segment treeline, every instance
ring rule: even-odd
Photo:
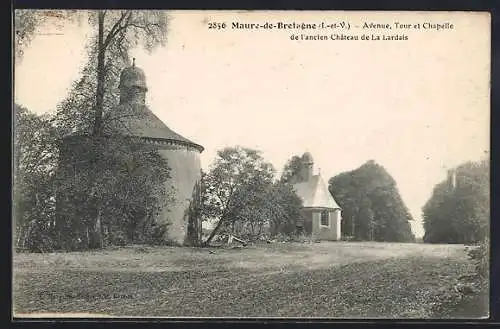
[[[143,150],[115,136],[113,140],[95,145],[80,145],[79,158],[88,160],[79,165],[70,175],[59,167],[59,159],[62,155],[58,123],[58,114],[38,116],[16,105],[14,201],[14,215],[16,231],[16,245],[19,249],[44,252],[56,249],[81,250],[133,243],[162,244],[168,235],[168,226],[156,226],[156,217],[160,208],[167,207],[172,195],[165,187],[170,177],[168,164],[153,151]],[[279,235],[290,240],[299,238],[296,224],[301,218],[302,201],[293,190],[294,177],[301,169],[298,156],[292,157],[285,166],[279,179],[272,164],[264,159],[258,150],[237,146],[220,149],[208,171],[202,174],[201,190],[203,202],[198,214],[203,220],[217,223],[203,243],[209,245],[215,237],[230,233],[247,240],[255,240],[263,237],[270,238]],[[383,168],[373,162],[369,162],[356,170],[330,178],[330,190],[343,209],[342,235],[358,240],[393,241],[414,241],[408,222],[411,218],[398,193],[395,182]],[[56,208],[56,199],[69,195],[73,198],[66,208]],[[69,221],[61,220],[61,213],[65,215],[70,214]]]
[[[100,248],[107,245],[123,245],[129,243],[160,243],[166,233],[167,227],[157,227],[155,219],[158,210],[171,201],[171,192],[164,187],[170,177],[168,163],[153,150],[142,150],[136,145],[127,142],[117,136],[112,139],[106,139],[95,145],[92,139],[79,140],[77,161],[61,162],[72,168],[71,175],[60,163],[63,146],[57,124],[57,115],[35,115],[17,104],[14,109],[15,114],[13,203],[14,235],[15,247],[21,250],[44,252],[57,249],[72,250],[83,250],[91,248]],[[65,198],[64,202],[57,205],[58,198]]]
[[[423,240],[428,243],[460,243],[468,244],[482,241],[488,236],[490,215],[490,195],[489,191],[490,173],[489,161],[485,160],[478,162],[468,162],[450,170],[448,178],[435,186],[432,195],[423,208],[423,213],[425,234]]]
[[[339,174],[329,180],[329,189],[335,199],[342,208],[343,225],[341,230],[344,238],[362,241],[412,242],[416,240],[409,225],[412,218],[400,195],[394,180],[382,166],[371,160],[355,170]]]

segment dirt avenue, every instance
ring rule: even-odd
[[[405,318],[434,316],[434,307],[440,303],[440,294],[461,275],[472,270],[461,245],[426,245],[422,244],[321,242],[316,244],[297,243],[253,245],[240,249],[201,249],[193,248],[128,247],[117,250],[88,253],[19,254],[14,257],[14,293],[18,296],[14,306],[15,312],[24,314],[46,312],[52,313],[83,312],[121,316],[270,316],[292,316]]]

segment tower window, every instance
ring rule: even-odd
[[[321,226],[330,226],[330,220],[329,211],[325,210],[321,212],[320,222]]]

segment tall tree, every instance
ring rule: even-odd
[[[75,83],[67,99],[59,105],[55,123],[61,130],[61,134],[71,133],[78,129],[80,133],[89,133],[93,137],[89,141],[89,150],[102,153],[90,155],[89,158],[96,159],[94,163],[95,168],[89,168],[88,187],[90,193],[89,200],[95,203],[97,208],[93,224],[88,223],[95,228],[91,242],[92,247],[102,247],[102,226],[100,222],[100,201],[95,192],[99,183],[97,174],[102,168],[98,167],[104,163],[101,137],[103,133],[103,123],[106,118],[110,119],[116,112],[111,109],[118,104],[118,94],[114,91],[118,83],[121,69],[129,63],[129,49],[140,45],[151,52],[156,46],[165,44],[167,29],[167,14],[163,11],[102,10],[88,12],[89,25],[95,28],[95,36],[91,37],[88,46],[88,63],[83,69],[81,78]]]
[[[355,170],[337,175],[329,180],[329,190],[343,208],[343,216],[345,221],[342,230],[344,235],[350,235],[359,240],[391,241],[398,242],[404,242],[415,241],[409,222],[412,218],[407,208],[404,204],[399,194],[396,183],[383,167],[371,160]]]
[[[103,122],[112,116],[112,109],[118,102],[118,96],[117,87],[121,70],[130,63],[129,53],[130,49],[141,46],[148,51],[153,51],[156,47],[166,45],[168,16],[165,11],[146,10],[142,11],[134,10],[101,10],[88,12],[89,25],[95,29],[95,34],[90,37],[87,46],[87,61],[81,73],[81,77],[75,81],[69,95],[58,107],[58,115],[59,125],[66,128],[66,133],[78,130],[87,132],[95,136],[102,134]],[[71,123],[75,121],[84,123],[78,125]]]
[[[90,27],[94,28],[95,34],[89,38],[87,46],[87,62],[82,71],[81,76],[74,84],[67,98],[59,104],[56,114],[48,122],[54,127],[59,139],[76,132],[94,136],[90,140],[85,151],[89,152],[86,163],[87,175],[83,171],[86,193],[81,202],[87,204],[87,211],[82,216],[94,215],[87,224],[95,229],[92,246],[102,246],[102,229],[100,219],[106,209],[102,208],[104,195],[111,196],[111,200],[119,200],[118,194],[106,193],[114,190],[113,186],[125,186],[131,179],[118,175],[119,169],[116,174],[121,180],[118,184],[116,179],[112,182],[103,178],[102,174],[107,172],[109,163],[118,157],[125,162],[128,153],[134,146],[126,143],[116,144],[102,143],[102,130],[103,122],[115,119],[112,109],[118,102],[117,86],[120,72],[123,67],[129,64],[128,52],[132,47],[141,46],[150,51],[159,45],[164,45],[166,41],[167,14],[161,11],[131,11],[127,10],[117,11],[50,11],[29,10],[25,11],[16,11],[16,25],[17,57],[22,58],[23,50],[36,35],[38,28],[51,18],[57,17],[62,24],[78,18],[87,17]],[[66,181],[57,180],[59,194],[74,182],[67,177]],[[149,176],[142,170],[143,178]],[[149,156],[135,160],[140,162]],[[109,182],[105,187],[102,182]],[[74,186],[81,189],[82,186]],[[117,208],[117,202],[113,202]],[[133,189],[138,190],[136,185]]]
[[[423,207],[424,227],[425,231],[424,242],[435,243],[473,243],[484,240],[488,233],[490,214],[490,205],[489,182],[490,172],[489,161],[484,160],[479,162],[467,162],[452,169],[448,178],[435,186],[431,197]]]
[[[204,210],[203,212],[205,219],[214,218],[218,220],[216,226],[204,244],[209,244],[219,230],[225,226],[234,224],[249,215],[248,209],[253,205],[258,204],[263,194],[272,182],[274,171],[272,165],[266,162],[257,150],[240,147],[228,147],[219,151],[210,171],[205,176],[204,189]]]

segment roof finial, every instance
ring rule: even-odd
[[[134,56],[132,66],[135,67],[135,58]]]

